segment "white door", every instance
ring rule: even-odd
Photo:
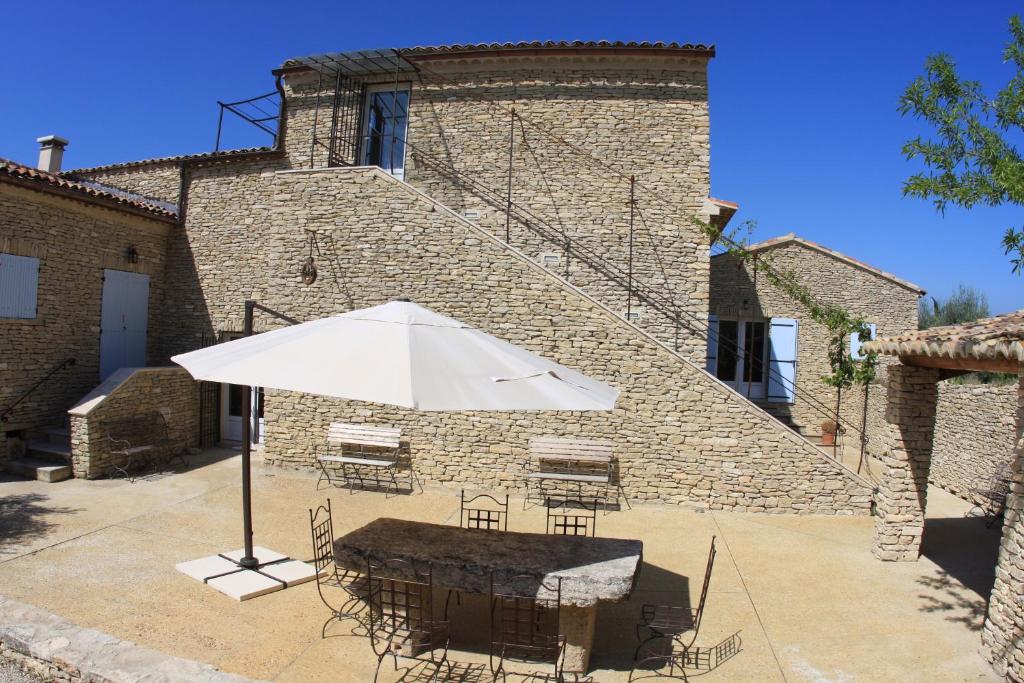
[[[149,275],[106,269],[103,272],[103,285],[101,309],[100,356],[100,381],[104,380],[115,371],[123,367],[143,367],[146,363],[149,281]]]
[[[707,362],[708,371],[743,395],[753,399],[763,399],[765,395],[766,328],[764,321],[713,320],[710,326],[709,347]]]
[[[377,166],[400,179],[404,178],[409,99],[410,92],[408,84],[380,84],[367,87],[363,118],[363,131],[361,157],[362,165]]]
[[[221,384],[221,441],[240,444],[242,440],[242,398],[243,390],[241,386],[229,384]],[[251,431],[251,443],[263,443],[264,423],[264,391],[262,387],[253,387],[251,393],[251,414],[253,419]],[[226,334],[224,341],[240,338],[241,334]]]

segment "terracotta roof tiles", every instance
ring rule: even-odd
[[[889,355],[1002,360],[1007,359],[1024,363],[1024,309],[1014,312],[961,324],[937,327],[904,333],[863,343],[864,348],[872,352]]]

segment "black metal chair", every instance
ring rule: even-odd
[[[636,626],[636,635],[639,642],[634,654],[634,661],[640,664],[658,661],[672,664],[689,661],[687,655],[697,637],[706,605],[710,581],[716,554],[715,536],[712,537],[699,603],[696,608],[681,606],[644,604],[641,609],[641,620]],[[669,640],[669,653],[653,653],[642,660],[638,659],[644,646],[663,639]],[[683,651],[674,654],[672,644],[678,644]],[[647,635],[646,639],[642,635],[646,629]]]
[[[509,661],[532,665],[551,664],[556,682],[564,682],[563,670],[566,639],[559,631],[561,602],[561,577],[546,581],[533,576],[517,576],[508,581],[508,588],[499,589],[495,588],[495,578],[492,572],[490,582],[490,634],[489,663],[494,680],[507,678],[504,662]]]
[[[488,494],[479,494],[467,500],[464,489],[461,493],[460,512],[460,526],[463,528],[482,529],[500,531],[507,531],[509,503],[509,496],[505,495],[504,502]]]
[[[596,533],[596,527],[597,509],[604,503],[599,499],[594,499],[589,503],[582,499],[559,499],[547,498],[545,502],[546,510],[546,533],[558,535],[585,536],[595,537]]]
[[[433,680],[449,680],[452,671],[448,656],[450,633],[448,621],[434,619],[432,570],[429,564],[421,567],[404,559],[376,560],[372,557],[367,560],[367,577],[369,585],[369,632],[372,648],[378,659],[374,680],[378,679],[381,665],[388,655],[392,656],[397,672],[399,657],[427,663],[434,667]],[[448,678],[441,676],[442,665],[447,668]]]
[[[365,576],[357,572],[342,569],[334,562],[333,547],[334,536],[331,502],[328,498],[326,504],[309,510],[311,531],[313,546],[313,561],[317,572],[316,577],[317,589],[323,603],[331,610],[332,614],[323,625],[321,638],[326,637],[326,629],[331,622],[337,620],[353,619],[362,623],[368,584]],[[328,594],[337,595],[333,600],[328,598]]]

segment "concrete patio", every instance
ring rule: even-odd
[[[642,602],[697,601],[710,537],[717,534],[720,546],[699,644],[712,645],[739,631],[743,651],[704,678],[711,681],[984,681],[999,680],[977,652],[987,596],[991,590],[999,529],[986,529],[980,519],[963,519],[967,504],[934,487],[930,489],[923,558],[917,563],[882,563],[871,555],[873,518],[764,515],[647,506],[600,516],[598,535],[643,540],[645,566],[632,601],[600,608],[591,674],[594,681],[623,681],[628,677],[634,640],[632,629]],[[71,480],[54,485],[0,477],[0,593],[125,640],[254,678],[281,681],[370,680],[376,662],[366,638],[350,635],[351,624],[333,626],[325,640],[319,630],[328,614],[310,583],[239,604],[177,572],[175,563],[240,546],[239,456],[229,451],[210,451],[193,459],[188,472],[149,476],[136,482]],[[254,472],[254,524],[257,544],[306,560],[311,554],[307,509],[331,496],[338,536],[382,516],[441,523],[458,523],[458,489],[386,498],[381,494],[314,489],[314,474],[259,467]],[[464,605],[467,623],[455,635],[468,641],[467,651],[454,642],[451,657],[467,680],[488,680],[485,651],[469,634],[483,629],[468,600]],[[510,530],[542,531],[543,511],[513,503]]]

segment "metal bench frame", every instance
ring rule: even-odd
[[[324,479],[331,485],[347,487],[353,495],[357,490],[388,490],[388,485],[397,494],[403,490],[399,484],[397,474],[400,465],[405,465],[409,474],[409,492],[418,486],[422,494],[423,488],[410,463],[401,454],[401,429],[392,427],[334,422],[329,427],[325,443],[316,450],[317,462],[321,470],[317,483],[317,489]],[[340,469],[328,469],[331,464],[340,465]]]
[[[188,464],[179,448],[175,448],[174,441],[170,438],[165,416],[157,410],[116,419],[106,420],[101,423],[111,456],[111,466],[126,479],[133,482],[135,479],[131,473],[142,459],[153,462],[153,456],[160,456],[166,452],[168,459],[177,459],[186,469]]]
[[[560,498],[569,495],[568,489],[575,483],[575,498],[583,499],[583,488],[588,485],[604,489],[604,496],[592,496],[617,504],[620,493],[627,507],[631,507],[619,480],[617,463],[613,453],[613,445],[611,441],[552,437],[533,437],[530,441],[530,457],[527,465],[525,506],[538,493],[541,501],[545,499],[544,482],[561,483],[565,485],[558,493]]]

